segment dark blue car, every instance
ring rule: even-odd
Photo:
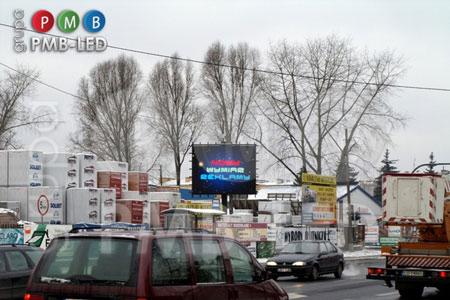
[[[266,270],[272,274],[272,278],[276,279],[280,276],[296,276],[300,278],[305,277],[315,280],[322,274],[334,274],[337,279],[341,278],[344,267],[344,261],[343,254],[338,248],[328,241],[296,241],[287,245],[275,256],[269,259],[266,264]]]

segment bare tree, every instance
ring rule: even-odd
[[[148,121],[150,127],[159,138],[162,143],[172,152],[175,166],[177,185],[180,185],[181,167],[192,144],[199,136],[202,125],[202,115],[195,100],[194,74],[191,63],[184,64],[178,60],[173,59],[171,60],[167,59],[156,64],[151,73],[148,84],[148,89],[150,93],[150,109],[152,115]]]
[[[34,80],[35,81],[39,76],[38,72],[24,67],[18,67],[17,72],[11,71],[5,72],[3,78],[0,79],[0,149],[5,149],[9,147],[17,148],[17,143],[16,139],[17,129],[25,127],[31,127],[47,121],[48,114],[44,112],[36,114],[31,113],[24,104],[24,98],[32,93]]]
[[[228,143],[237,143],[241,136],[248,126],[249,112],[253,108],[255,99],[260,95],[261,85],[261,75],[256,70],[260,66],[259,52],[255,49],[250,47],[245,43],[240,43],[235,47],[232,46],[227,49],[220,42],[216,42],[209,47],[205,56],[205,60],[208,64],[204,65],[202,71],[203,94],[210,100],[212,108],[216,134],[222,137]],[[223,67],[225,65],[232,67]]]
[[[131,57],[123,56],[97,64],[90,72],[89,77],[80,79],[77,102],[79,117],[79,131],[71,139],[75,149],[83,151],[90,151],[98,155],[99,159],[124,161],[129,163],[131,169],[136,163],[138,149],[135,136],[138,116],[143,104],[143,97],[141,89],[142,74],[136,60]]]
[[[299,168],[303,166],[320,175],[324,170],[333,171],[336,166],[342,166],[347,152],[351,152],[362,161],[366,158],[361,154],[369,143],[366,141],[375,139],[387,141],[392,128],[404,123],[404,117],[394,112],[386,100],[391,89],[390,84],[395,83],[402,72],[401,62],[393,53],[385,52],[370,56],[366,53],[359,52],[351,46],[349,41],[335,36],[330,36],[325,39],[317,39],[306,42],[303,46],[291,45],[284,41],[272,48],[269,55],[272,70],[279,73],[266,76],[264,86],[264,101],[258,103],[261,113],[277,133],[268,144],[263,138],[261,128],[258,134],[248,136],[258,142],[295,176]],[[345,129],[349,132],[347,139],[343,138]]]

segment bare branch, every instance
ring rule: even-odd
[[[117,58],[96,65],[90,72],[88,78],[81,78],[79,85],[77,104],[79,119],[79,131],[70,138],[75,150],[88,151],[95,153],[101,159],[123,161],[128,162],[132,169],[137,163],[138,149],[135,137],[136,131],[136,123],[143,104],[143,98],[141,90],[141,84],[142,74],[137,63],[133,58],[122,55]]]

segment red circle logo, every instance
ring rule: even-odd
[[[32,25],[35,30],[39,32],[47,32],[53,27],[54,23],[54,18],[52,14],[49,11],[45,10],[39,10],[33,15],[32,20]]]

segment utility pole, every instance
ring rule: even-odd
[[[159,168],[159,173],[160,177],[159,175],[160,186],[164,185],[163,184],[163,177],[162,170],[162,166],[160,163]]]
[[[348,132],[346,128],[345,131],[345,147],[346,167],[345,174],[346,174],[347,196],[348,218],[348,222],[346,240],[346,249],[350,251],[353,251],[353,230],[352,213],[352,209],[350,193],[350,189],[349,168],[349,161]]]

